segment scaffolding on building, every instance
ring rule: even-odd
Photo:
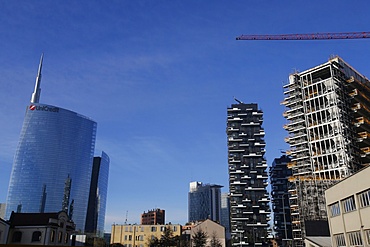
[[[290,177],[290,202],[293,237],[296,246],[303,246],[303,240],[306,235],[306,230],[305,222],[323,220],[327,219],[325,204],[324,191],[337,182],[359,170],[364,165],[369,165],[370,157],[370,103],[369,99],[370,91],[370,81],[338,57],[333,57],[326,63],[300,73],[296,72],[290,75],[288,84],[284,85],[284,93],[285,97],[282,103],[287,108],[283,115],[288,121],[284,127],[290,135],[284,140],[291,146],[287,153],[292,158],[288,166],[292,171],[292,177]]]

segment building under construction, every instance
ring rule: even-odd
[[[302,246],[304,237],[315,235],[320,227],[320,223],[327,220],[327,216],[325,206],[324,191],[338,181],[357,171],[362,167],[370,164],[370,81],[337,56],[325,63],[302,72],[290,74],[289,83],[284,86],[284,101],[281,103],[287,107],[283,115],[289,121],[284,127],[289,134],[285,141],[291,146],[287,153],[291,158],[291,162],[287,165],[292,169],[290,194],[290,201],[294,246]]]

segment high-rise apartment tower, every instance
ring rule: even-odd
[[[267,166],[264,156],[265,152],[264,129],[262,128],[263,118],[263,112],[259,110],[257,104],[245,104],[238,101],[238,104],[233,104],[227,110],[227,124],[229,180],[231,229],[232,246],[268,246],[268,224],[270,212],[269,205],[269,195],[266,188],[268,183]]]
[[[6,218],[9,219],[12,211],[26,213],[41,213],[66,211],[75,223],[77,231],[83,232],[85,227],[91,179],[97,125],[95,121],[75,112],[58,107],[39,103],[41,89],[40,88],[42,62],[41,58],[34,92],[30,104],[27,108],[18,146],[15,155],[8,191],[6,211]]]
[[[303,245],[302,238],[310,235],[310,231],[316,229],[320,222],[327,220],[324,196],[324,190],[340,180],[352,174],[363,166],[370,164],[370,81],[337,56],[325,63],[302,72],[291,74],[289,78],[289,83],[284,87],[285,100],[281,103],[287,107],[283,115],[289,121],[284,127],[290,135],[285,140],[291,146],[287,153],[292,159],[288,165],[292,170],[292,176],[290,180],[293,186],[290,192],[290,200],[292,219],[293,237],[295,241],[295,246]]]

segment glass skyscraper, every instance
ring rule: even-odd
[[[14,159],[7,197],[6,218],[9,218],[12,211],[19,212],[57,212],[64,210],[69,214],[76,225],[76,230],[83,232],[85,227],[91,179],[97,124],[92,120],[75,112],[58,107],[39,103],[42,59],[41,60],[35,88],[30,104],[27,108],[19,142]]]
[[[106,207],[107,193],[108,184],[109,166],[110,160],[108,155],[103,151],[101,157],[94,157],[93,167],[92,174],[88,207],[87,215],[86,220],[85,232],[95,234],[96,236],[103,237],[104,235],[104,228]]]
[[[204,220],[209,219],[220,222],[221,216],[221,188],[224,186],[212,184],[203,184],[200,182],[190,182],[190,191],[188,194],[188,221],[191,222],[200,221]]]

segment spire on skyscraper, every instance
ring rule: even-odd
[[[40,60],[38,71],[35,84],[35,88],[31,98],[31,103],[39,103],[40,96],[41,90],[40,86],[41,80],[41,74],[43,58],[44,54],[42,53]]]

